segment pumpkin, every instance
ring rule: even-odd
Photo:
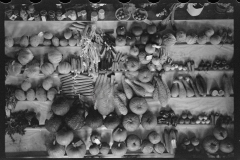
[[[219,148],[219,141],[213,136],[207,136],[203,141],[203,147],[205,151],[212,154],[217,152]]]
[[[133,113],[129,113],[123,117],[123,123],[122,121],[123,126],[127,131],[132,132],[136,130],[136,128],[137,130],[140,124],[140,119],[138,115]]]
[[[19,75],[20,74],[22,69],[22,65],[19,63],[15,61],[14,61],[8,65],[8,70],[7,71],[8,75],[15,76]]]
[[[59,94],[55,95],[55,97],[52,104],[51,108],[54,114],[58,115],[63,116],[68,112],[70,108],[70,104],[68,100],[65,96],[61,95],[57,95]]]
[[[140,63],[145,65],[146,64],[150,63],[151,61],[151,59],[147,59],[146,55],[147,57],[147,53],[145,51],[141,51],[143,52],[140,52],[138,56]]]
[[[137,37],[139,37],[143,32],[143,31],[142,27],[138,26],[134,26],[132,29],[132,33]]]
[[[18,89],[16,90],[15,91],[15,96],[17,100],[22,101],[26,100],[26,96],[24,91],[19,89]]]
[[[185,139],[184,137],[183,142],[185,145],[189,145],[191,143],[190,139],[186,138]]]
[[[120,36],[120,35],[116,37],[115,42],[116,46],[125,46],[126,44],[126,38],[124,36]]]
[[[69,46],[76,46],[77,42],[77,39],[71,38],[69,40]]]
[[[32,53],[29,49],[21,49],[18,54],[18,61],[23,65],[25,65],[31,61],[32,61],[33,57],[34,57]]]
[[[128,136],[126,141],[127,147],[130,151],[138,151],[136,150],[140,149],[141,143],[141,139],[136,135],[131,134],[131,135]]]
[[[129,50],[130,55],[134,56],[134,57],[138,56],[139,52],[139,49],[135,46],[131,46],[130,51]]]
[[[220,141],[220,147],[219,145],[220,150],[224,153],[231,153],[234,149],[233,141],[228,137],[224,139],[225,140]]]
[[[102,141],[101,140],[101,134],[99,132],[93,131],[90,137],[90,139],[92,143],[96,143],[97,145],[96,140]]]
[[[127,130],[125,128],[118,126],[120,127],[115,128],[112,133],[112,137],[113,141],[120,142],[122,142],[126,140],[127,136]]]
[[[58,47],[60,44],[59,38],[58,38],[54,36],[52,39],[52,42],[53,46]]]
[[[152,25],[148,25],[147,28],[147,32],[150,34],[155,34],[157,30],[157,28],[155,24],[150,24]]]
[[[147,44],[145,47],[145,49],[146,53],[151,54],[153,54],[155,51],[155,46],[154,48],[152,44]]]
[[[80,105],[80,107],[76,107],[76,105],[74,104],[65,116],[64,121],[65,123],[70,129],[75,130],[81,129],[83,127],[85,120],[85,110],[82,108],[81,108],[81,104],[77,104]]]
[[[104,126],[108,129],[114,129],[119,125],[121,121],[120,118],[116,113],[113,112],[111,113],[105,117],[104,121],[103,122]]]
[[[69,29],[67,29],[64,31],[64,35],[65,39],[70,39],[72,36],[72,31]]]
[[[44,38],[49,40],[53,38],[53,34],[49,32],[45,32],[43,36]]]
[[[59,43],[60,45],[60,46],[64,47],[68,46],[69,42],[67,39],[60,39]]]
[[[107,155],[109,153],[110,149],[110,145],[108,143],[104,142],[102,142],[101,145],[100,149],[100,153],[103,155]]]
[[[48,90],[53,86],[54,82],[52,78],[53,77],[48,77],[44,79],[42,83],[43,88],[46,90]]]
[[[42,88],[38,88],[36,91],[36,97],[38,101],[46,101],[47,99],[46,91]]]
[[[64,156],[65,152],[65,147],[59,144],[54,140],[54,141],[47,146],[47,151],[49,156],[53,158],[62,158]]]
[[[129,107],[132,112],[138,115],[142,115],[143,114],[147,111],[148,107],[147,100],[146,102],[145,98],[137,97],[135,97],[131,99],[129,103]]]
[[[149,141],[153,144],[156,144],[160,142],[161,140],[161,135],[155,131],[153,131],[149,133],[148,136]]]
[[[138,59],[137,59],[133,57],[129,57],[127,60],[126,65],[128,70],[131,71],[137,71],[139,68],[140,67]]]
[[[191,139],[191,144],[194,146],[200,145],[198,144],[200,143],[198,138],[194,137],[192,138]]]
[[[149,130],[154,129],[157,125],[157,117],[150,112],[149,111],[145,113],[144,113],[141,119],[141,122],[142,126],[145,130]]]
[[[74,137],[74,136],[73,132],[65,127],[61,129],[56,133],[56,141],[61,145],[65,146],[69,145],[72,141]]]
[[[157,153],[161,154],[165,151],[165,147],[163,143],[162,142],[158,142],[160,143],[154,144],[154,149]]]
[[[145,68],[140,70],[139,71],[138,78],[141,82],[146,83],[151,81],[153,77],[153,74],[150,72],[151,71]]]
[[[33,89],[29,89],[26,94],[27,100],[30,101],[34,101],[36,97],[36,94],[34,90]]]
[[[68,74],[71,70],[71,65],[67,62],[61,62],[60,64],[59,62],[58,68],[58,72],[61,74]]]
[[[148,64],[147,65],[148,68],[151,72],[155,72],[156,70],[156,66],[154,64],[150,63]]]
[[[187,35],[186,39],[186,43],[192,45],[190,44],[195,44],[198,38],[199,37],[195,34],[194,33]]]
[[[103,116],[96,110],[91,110],[90,113],[89,111],[85,121],[86,126],[87,126],[94,129],[102,126],[103,124]]]
[[[214,35],[214,30],[211,28],[210,28],[205,31],[205,35],[208,37],[212,37],[210,36]]]
[[[20,38],[20,42],[19,43],[21,47],[27,47],[29,44],[29,40],[27,36],[23,36]]]
[[[145,154],[150,154],[153,150],[153,144],[148,140],[146,139],[142,141],[141,147],[141,151]]]
[[[44,63],[41,67],[41,72],[45,75],[47,76],[53,74],[54,70],[54,68],[53,64],[52,64],[48,62]]]
[[[48,60],[53,64],[58,64],[62,59],[62,53],[58,52],[60,51],[55,50],[53,51],[48,53]]]
[[[161,59],[155,56],[153,56],[152,61],[153,64],[157,66],[161,65]]]
[[[218,140],[223,140],[227,137],[228,133],[227,135],[227,130],[224,128],[220,126],[217,126],[219,127],[215,127],[213,130],[213,133],[214,137]]]
[[[203,36],[199,36],[197,40],[197,43],[203,45],[207,43],[208,39],[209,38],[205,35],[201,35]]]
[[[34,59],[35,60],[33,60],[27,64],[26,69],[24,71],[24,75],[25,75],[30,78],[34,78],[38,76],[39,76],[40,72],[40,65],[38,61]]]
[[[136,38],[134,36],[130,35],[128,36],[126,36],[126,45],[127,45],[131,46],[135,44],[136,40]]]
[[[141,43],[145,45],[146,45],[149,40],[149,35],[145,33],[146,34],[142,34],[140,38]]]
[[[25,91],[29,90],[31,87],[32,86],[30,80],[28,79],[26,79],[22,82],[21,87],[23,91]]]
[[[168,34],[163,35],[162,40],[162,44],[166,46],[171,46],[175,44],[176,43],[176,39],[174,35],[170,33],[166,33]]]
[[[13,47],[14,43],[14,41],[12,37],[10,36],[6,36],[5,39],[5,46],[8,47]]]
[[[116,34],[118,35],[122,35],[123,37],[126,33],[126,28],[123,26],[118,26],[116,29]]]
[[[186,33],[183,31],[177,31],[176,36],[177,43],[178,42],[186,42]]]
[[[37,35],[32,35],[29,40],[30,41],[30,45],[33,47],[37,47],[40,43],[40,37]]]
[[[63,123],[62,117],[61,117],[57,115],[53,114],[50,118],[51,119],[46,119],[45,122],[45,128],[51,133],[55,133],[59,130]]]
[[[80,141],[73,142],[67,146],[66,151],[67,154],[69,158],[84,158],[85,155],[87,150],[86,151],[86,146],[84,142],[82,140],[78,140]]]
[[[89,147],[89,151],[91,155],[95,155],[99,154],[99,148],[97,144],[93,144]]]
[[[210,43],[214,45],[216,45],[220,44],[220,43],[222,39],[219,35],[214,35],[210,37]]]
[[[47,96],[48,100],[52,101],[57,93],[57,90],[54,88],[50,88],[47,93]]]
[[[114,142],[111,148],[112,154],[115,156],[119,156],[120,157],[126,154],[127,150],[126,144],[123,142]]]
[[[153,34],[151,37],[151,41],[156,44],[159,45],[163,44],[162,43],[162,39],[160,35],[161,34]]]

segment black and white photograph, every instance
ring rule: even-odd
[[[179,158],[192,159],[225,158],[234,159],[238,151],[235,145],[237,140],[234,136],[234,104],[234,90],[235,66],[233,62],[236,55],[235,50],[234,14],[236,10],[234,2],[224,3],[195,3],[165,2],[152,3],[143,1],[124,3],[116,0],[112,2],[86,3],[80,2],[62,3],[49,0],[43,0],[38,3],[16,3],[4,4],[4,25],[5,53],[0,59],[4,59],[5,111],[5,158]]]

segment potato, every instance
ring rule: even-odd
[[[29,89],[26,94],[27,100],[30,101],[34,101],[36,97],[35,91],[33,89]]]
[[[8,47],[13,47],[14,43],[14,41],[12,37],[11,36],[7,36],[6,38],[5,36],[5,46]]]
[[[49,40],[53,38],[53,34],[49,32],[45,32],[43,36],[44,36],[44,38]]]
[[[48,77],[44,79],[42,85],[45,90],[49,90],[53,85],[53,83],[54,83],[52,78],[50,77]]]
[[[58,47],[59,45],[59,38],[55,37],[54,38],[53,36],[52,41],[53,46]]]
[[[38,101],[46,101],[47,99],[46,91],[42,88],[38,88],[36,91],[36,97]]]
[[[25,91],[29,90],[31,87],[31,82],[28,80],[24,80],[22,84],[21,85],[22,90]]]
[[[64,47],[68,45],[68,40],[66,39],[61,39],[60,42],[60,46]]]
[[[20,43],[19,43],[21,47],[27,47],[29,44],[29,38],[26,36],[22,36],[20,40]]]
[[[57,90],[54,88],[50,88],[47,93],[47,96],[48,100],[52,101],[57,93]]]
[[[52,42],[50,42],[52,41],[48,39],[44,39],[43,44],[45,46],[50,46]]]
[[[17,100],[22,101],[26,100],[26,96],[24,91],[19,89],[18,89],[16,90],[15,91],[15,96]]]
[[[40,41],[40,37],[37,35],[33,35],[31,36],[29,42],[30,40],[30,45],[33,47],[37,47],[39,45]]]

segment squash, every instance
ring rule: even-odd
[[[135,57],[138,56],[139,52],[139,49],[135,46],[131,46],[130,51],[129,50],[130,55]]]
[[[151,34],[151,39],[152,43],[159,45],[163,44],[162,43],[162,39],[160,35],[161,34],[153,34],[152,36]]]
[[[189,97],[193,97],[195,95],[193,90],[190,86],[188,82],[181,76],[179,76],[179,78],[182,82],[186,90],[186,96]]]
[[[102,142],[100,148],[100,153],[103,155],[107,155],[109,153],[110,149],[110,145],[108,143],[104,142]]]
[[[103,122],[103,125],[108,129],[115,129],[121,122],[121,120],[119,116],[114,112],[113,112],[109,114],[105,117],[105,118]]]
[[[155,51],[155,47],[153,47],[153,44],[147,44],[145,47],[145,49],[146,53],[151,54],[153,54]]]
[[[14,43],[14,41],[12,37],[10,36],[6,36],[5,39],[5,46],[11,48],[9,47],[13,47]]]
[[[17,100],[22,101],[26,100],[26,96],[24,91],[19,89],[18,89],[16,90],[15,91],[15,96]]]
[[[125,142],[113,142],[113,144],[111,148],[112,154],[115,156],[121,157],[126,154],[127,150],[127,148]]]
[[[139,68],[140,67],[138,59],[137,59],[133,57],[129,57],[127,60],[126,65],[128,70],[131,71],[137,71]]]
[[[86,151],[86,146],[84,142],[81,140],[73,142],[72,143],[68,145],[66,149],[66,153],[69,158],[84,158],[85,155],[87,150]]]
[[[130,36],[126,36],[126,45],[131,46],[135,44],[136,40],[136,38],[132,35],[128,35]]]
[[[153,144],[147,139],[146,139],[142,141],[141,147],[141,151],[145,154],[150,154],[153,150]]]
[[[60,64],[59,62],[58,68],[58,72],[61,74],[68,74],[71,70],[71,65],[67,62],[61,62]]]
[[[156,66],[154,64],[150,63],[149,64],[148,62],[147,67],[151,72],[155,72],[156,70]],[[160,64],[160,66],[161,66],[161,65]]]
[[[233,152],[234,148],[234,145],[232,140],[228,137],[227,138],[221,141],[220,142],[219,149],[224,153],[229,153]]]
[[[70,39],[72,36],[72,31],[69,29],[67,29],[64,31],[64,35],[65,39]]]
[[[47,93],[47,96],[48,100],[52,101],[57,93],[57,90],[54,88],[50,88]]]
[[[45,75],[47,76],[53,74],[54,70],[55,70],[53,64],[49,63],[50,62],[45,62],[41,67],[41,72]]]
[[[68,46],[69,42],[67,39],[60,39],[59,43],[60,45],[60,46],[64,47]]]
[[[149,35],[147,34],[142,34],[140,38],[141,43],[145,45],[146,45],[149,40]]]
[[[140,124],[140,119],[138,115],[133,113],[130,113],[128,114],[123,117],[123,121],[122,124],[125,129],[130,132],[132,132],[136,130],[136,128],[137,130]]]
[[[124,92],[127,98],[130,99],[133,97],[133,91],[129,85],[125,82],[125,77],[126,76],[122,75],[122,80],[121,80]]]
[[[181,80],[176,79],[176,80],[173,81],[173,83],[177,83],[179,87],[179,98],[186,98],[187,94],[187,93]]]
[[[70,108],[70,104],[68,99],[65,96],[61,95],[57,95],[59,94],[55,95],[55,97],[51,106],[51,108],[54,114],[61,116],[63,116],[68,112]]]
[[[8,67],[7,71],[8,75],[15,76],[19,75],[20,74],[22,69],[22,65],[19,63],[15,61],[14,61],[8,65]]]
[[[74,137],[74,136],[73,132],[65,127],[61,129],[56,133],[56,140],[60,145],[67,146],[71,143]]]
[[[29,38],[27,36],[23,36],[20,38],[20,42],[19,43],[21,47],[27,47],[29,44]]]
[[[147,28],[147,32],[150,34],[155,34],[157,32],[157,28],[155,24],[150,24],[152,25],[148,25]]]
[[[150,83],[144,83],[136,80],[132,81],[137,85],[138,85],[145,89],[148,93],[152,93],[154,90],[154,86]]]
[[[179,87],[177,83],[172,83],[171,92],[171,96],[175,98],[179,96]]]
[[[131,151],[138,151],[136,150],[140,149],[141,145],[141,140],[137,135],[131,134],[127,137],[126,144],[127,144],[127,148]]]
[[[200,143],[198,138],[194,137],[192,138],[191,139],[191,144],[194,146],[198,146],[199,144]]]
[[[196,97],[200,97],[199,92],[196,86],[196,85],[191,77],[190,76],[185,78],[187,82],[189,82],[190,85],[193,89],[194,93]]]
[[[153,77],[153,74],[147,69],[142,69],[139,71],[138,78],[141,82],[146,83],[151,81]]]
[[[170,33],[166,33],[168,34],[163,35],[162,40],[162,44],[166,46],[171,46],[175,44],[176,43],[176,39],[174,35]]]
[[[178,42],[182,42],[180,43],[185,42],[186,42],[186,33],[183,31],[177,31],[176,36],[177,43]]]
[[[225,74],[222,76],[222,82],[224,94],[225,97],[230,97],[231,89],[231,82],[229,77]]]
[[[154,144],[154,149],[157,153],[161,154],[165,151],[165,147],[163,143],[162,142],[158,142],[160,143]]]
[[[53,87],[54,82],[52,78],[53,77],[47,77],[43,80],[42,85],[42,87],[47,91],[52,87]]]
[[[31,61],[32,61],[32,60],[34,57],[32,53],[29,49],[21,49],[18,54],[18,61],[23,65],[25,65]]]
[[[90,144],[89,151],[91,155],[95,155],[99,154],[100,150],[99,151],[99,146],[96,144],[92,144],[91,146]]]
[[[53,64],[58,64],[62,59],[62,53],[58,52],[60,51],[55,50],[53,51],[48,53],[48,60]]]
[[[116,46],[125,46],[126,44],[126,38],[124,36],[120,36],[120,35],[116,37],[115,42]]]
[[[158,91],[158,99],[162,106],[162,107],[166,107],[171,96],[170,90],[169,89],[167,85],[162,81],[161,77],[154,77],[154,78],[157,83],[158,89],[157,87]]]
[[[147,57],[147,53],[145,51],[143,52],[144,51],[140,52],[138,56],[139,60],[140,63],[144,65],[150,63],[151,61],[151,59],[146,59]]]
[[[130,86],[135,93],[137,95],[143,97],[145,97],[146,92],[145,89],[140,86],[136,85],[128,79],[126,78],[125,77],[125,82]]]
[[[58,47],[60,44],[59,38],[58,38],[54,36],[52,39],[52,42],[53,46]]]
[[[46,119],[45,122],[45,128],[51,133],[55,133],[59,130],[63,123],[62,117],[58,116],[54,114],[49,118],[51,119]]]
[[[205,35],[208,37],[212,37],[210,36],[214,35],[214,30],[211,28],[210,28],[205,31]]]
[[[138,26],[134,26],[132,29],[132,33],[137,37],[142,36],[140,35],[144,32],[143,31],[142,27]]]
[[[207,85],[205,81],[201,75],[199,73],[196,77],[196,86],[198,90],[200,95],[205,97],[207,93]]]
[[[158,144],[161,140],[161,135],[155,131],[153,131],[149,133],[148,136],[149,141],[153,144]]]
[[[146,130],[150,130],[154,129],[157,125],[157,117],[154,115],[149,111],[146,112],[142,115],[141,122],[142,127]]]
[[[127,98],[124,93],[123,93],[119,91],[117,91],[114,95],[113,99],[116,113],[119,115],[126,115],[128,113],[127,104]],[[108,110],[108,112],[112,112],[114,110]]]
[[[146,100],[144,99],[146,98],[137,97],[135,97],[131,99],[129,103],[129,107],[132,112],[138,115],[141,115],[145,113],[149,107]]]
[[[96,110],[91,109],[88,113],[87,118],[86,116],[85,122],[86,126],[91,127],[89,128],[95,129],[101,127],[103,124],[103,116]]]
[[[43,88],[40,88],[36,89],[36,97],[38,101],[43,101],[41,102],[47,101],[47,97],[46,92]]]
[[[30,40],[30,45],[33,47],[37,47],[40,43],[40,37],[37,35],[34,35],[30,36],[29,42]]]
[[[116,34],[118,35],[122,35],[122,36],[126,35],[126,28],[123,26],[118,26],[116,29]]]
[[[198,44],[203,45],[207,43],[208,39],[209,38],[205,35],[202,35],[198,37],[197,42]]]
[[[218,140],[223,140],[227,137],[228,133],[227,135],[227,130],[224,128],[220,126],[218,126],[213,129],[213,133],[214,137]]]
[[[50,143],[47,147],[47,151],[49,156],[52,158],[62,158],[64,156],[65,152],[65,147],[57,143],[55,139],[54,141]]]
[[[210,38],[210,43],[214,45],[216,45],[220,44],[220,43],[222,39],[219,35],[212,35]]]
[[[43,38],[44,36],[44,38],[49,40],[53,38],[53,34],[49,32],[44,32]]]
[[[30,80],[28,79],[26,79],[22,82],[21,87],[23,91],[25,91],[29,90],[32,86]]]
[[[33,89],[29,89],[26,94],[26,97],[28,101],[34,101],[36,97],[36,94],[34,90]]]
[[[124,142],[126,140],[127,136],[127,130],[125,128],[118,126],[120,127],[115,128],[112,133],[112,135],[113,141],[118,142]]]
[[[219,141],[213,136],[209,136],[205,137],[202,144],[205,151],[211,154],[212,154],[216,153],[219,149]]]

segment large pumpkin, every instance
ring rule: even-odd
[[[213,134],[217,140],[222,140],[226,138],[227,136],[227,130],[224,128],[220,126],[216,127],[213,129]]]
[[[144,114],[147,110],[148,109],[148,105],[146,100],[144,99],[146,98],[137,97],[135,97],[131,99],[129,105],[130,110],[134,113],[140,115]]]
[[[53,64],[47,62],[45,63],[41,66],[41,72],[45,75],[50,75],[54,72],[54,68]]]
[[[204,150],[209,153],[213,153],[212,154],[217,152],[219,148],[219,141],[213,136],[208,136],[203,140],[203,144],[202,142]]]
[[[115,156],[122,156],[126,154],[127,150],[127,148],[125,142],[114,142],[111,148],[112,154]]]
[[[140,149],[141,143],[141,139],[136,135],[131,134],[131,135],[128,136],[126,141],[127,147],[130,151],[138,151],[136,150]]]
[[[127,136],[127,130],[125,128],[121,127],[117,127],[117,128],[113,130],[112,135],[113,141],[120,142],[122,142],[126,140]]]
[[[220,150],[225,153],[231,153],[234,149],[233,141],[228,137],[226,138],[220,142]]]
[[[51,63],[56,64],[58,64],[62,59],[62,55],[59,51],[55,50],[53,51],[48,53],[48,59]]]
[[[157,117],[150,112],[149,111],[145,113],[144,113],[141,119],[141,123],[143,128],[146,130],[150,130],[154,129],[157,125]]]
[[[136,128],[137,130],[140,124],[140,119],[138,115],[133,113],[130,113],[128,114],[123,117],[123,121],[122,123],[124,127],[127,131],[132,132],[136,130]]]
[[[85,143],[81,140],[80,140],[76,142],[72,142],[72,144],[69,144],[66,149],[66,152],[69,158],[83,158],[85,156],[86,152],[86,147]]]
[[[71,65],[67,62],[61,62],[58,66],[58,72],[61,74],[68,74],[71,70]]]
[[[32,53],[29,49],[23,49],[19,51],[18,56],[18,61],[23,65],[25,65],[31,61],[32,61],[32,60],[34,57]]]

